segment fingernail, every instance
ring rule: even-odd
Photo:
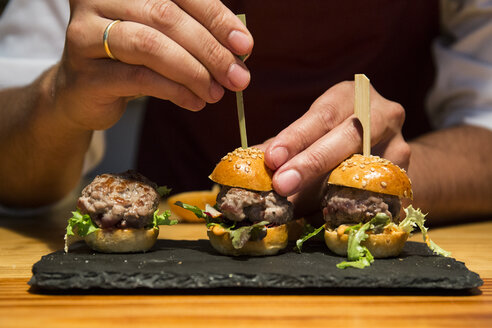
[[[224,90],[216,81],[212,81],[209,92],[210,95],[213,100],[216,101],[220,100],[224,94]]]
[[[198,99],[193,100],[191,107],[191,110],[194,111],[200,111],[206,106],[206,102],[201,99],[197,98]]]
[[[271,159],[276,169],[283,165],[287,160],[289,155],[288,150],[284,147],[275,147],[270,153]]]
[[[238,88],[242,88],[246,87],[250,80],[250,73],[245,69],[239,65],[235,63],[234,63],[230,65],[227,75],[230,81],[234,86]]]
[[[233,50],[238,54],[243,55],[247,54],[250,49],[251,45],[251,41],[249,37],[245,34],[242,32],[235,30],[234,30],[229,34],[228,39],[229,43]]]
[[[301,176],[298,171],[294,170],[295,169],[291,169],[278,174],[276,181],[277,189],[279,189],[280,193],[284,195],[290,195],[296,192],[301,182]]]

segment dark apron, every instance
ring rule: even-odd
[[[369,1],[301,0],[246,0],[242,1],[223,1],[236,13],[246,13],[248,27],[254,38],[255,44],[252,56],[246,61],[252,76],[250,85],[244,92],[244,98],[248,139],[249,145],[254,145],[274,136],[307,111],[314,100],[336,83],[353,79],[355,73],[365,73],[378,92],[386,98],[402,104],[406,110],[407,116],[403,129],[404,137],[408,140],[429,131],[430,127],[424,108],[425,97],[433,81],[434,69],[431,54],[431,43],[439,31],[439,6],[437,0],[373,0]],[[207,105],[205,109],[196,113],[181,109],[169,102],[156,99],[149,100],[140,141],[138,164],[139,171],[158,183],[172,187],[174,192],[211,188],[212,184],[208,177],[217,162],[226,153],[240,146],[240,141],[234,92],[227,91],[223,99],[217,104]]]

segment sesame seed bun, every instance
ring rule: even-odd
[[[215,225],[208,228],[207,234],[213,248],[222,254],[232,256],[261,256],[274,255],[287,246],[288,240],[288,230],[286,225],[282,225],[274,227],[267,228],[267,234],[263,239],[256,241],[248,241],[241,249],[235,249],[232,244],[232,240],[228,232],[223,227]]]
[[[92,233],[84,237],[85,241],[93,250],[104,253],[127,253],[144,252],[150,249],[155,243],[159,234],[159,230],[155,228],[147,229],[99,229]]]
[[[385,159],[375,156],[364,156],[359,154],[355,154],[343,162],[331,172],[328,182],[330,184],[351,187],[370,191],[378,193],[393,195],[403,198],[413,199],[411,182],[406,173],[405,170]]]
[[[273,189],[272,184],[272,171],[264,164],[264,152],[256,148],[238,148],[224,156],[216,166],[209,178],[213,181],[219,184],[232,187],[237,187],[257,191],[269,191]]]
[[[385,258],[398,256],[402,251],[409,234],[396,227],[391,228],[393,229],[385,229],[384,233],[373,234],[369,234],[367,239],[361,243],[361,245],[367,247],[371,254],[376,258]],[[342,256],[347,256],[348,242],[348,234],[343,233],[348,226],[346,225],[342,225],[336,229],[325,229],[325,233],[324,236],[326,244],[331,251]]]

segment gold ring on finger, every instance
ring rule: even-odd
[[[103,43],[104,49],[109,58],[114,59],[112,60],[117,60],[117,59],[112,53],[109,46],[109,33],[112,27],[118,23],[122,21],[119,20],[115,20],[110,23],[107,26],[104,31],[103,36]]]

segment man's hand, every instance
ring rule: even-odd
[[[273,177],[274,189],[280,194],[286,196],[296,195],[291,198],[295,201],[307,200],[311,203],[306,210],[315,206],[319,207],[319,191],[328,173],[341,162],[352,154],[362,151],[362,127],[354,114],[354,82],[342,82],[332,87],[316,100],[308,111],[300,118],[263,145],[265,152],[265,161],[270,168],[276,171]],[[397,103],[388,100],[379,95],[375,89],[371,87],[371,136],[372,154],[384,157],[403,168],[408,168],[410,156],[410,148],[403,138],[401,132],[405,116],[404,108]],[[302,194],[295,194],[302,190]],[[316,195],[311,194],[316,191]]]
[[[182,107],[191,110],[200,110],[208,103],[217,102],[223,96],[225,88],[235,91],[244,89],[250,81],[250,73],[236,55],[250,54],[253,46],[253,39],[247,29],[235,15],[218,0],[191,1],[187,0],[163,0],[97,1],[71,0],[71,17],[67,31],[65,50],[56,78],[55,91],[57,108],[63,110],[71,121],[86,129],[105,129],[116,123],[122,114],[127,99],[139,95],[147,95],[169,100]],[[109,59],[104,49],[102,40],[104,29],[114,20],[122,20],[111,28],[108,38],[109,49],[117,60]]]
[[[169,100],[189,110],[201,110],[207,102],[212,103],[222,98],[225,88],[235,91],[244,89],[249,84],[250,74],[237,55],[249,54],[254,46],[252,37],[242,22],[218,0],[124,0],[70,0],[71,15],[66,34],[65,48],[61,61],[43,74],[30,85],[0,91],[2,107],[0,150],[3,156],[0,165],[2,187],[0,191],[0,204],[11,206],[39,206],[55,202],[68,193],[79,181],[85,154],[89,146],[93,130],[107,129],[116,123],[124,112],[127,100],[143,94]],[[109,50],[117,60],[110,59],[103,44],[103,33],[115,19],[121,22],[113,24],[108,33]]]

